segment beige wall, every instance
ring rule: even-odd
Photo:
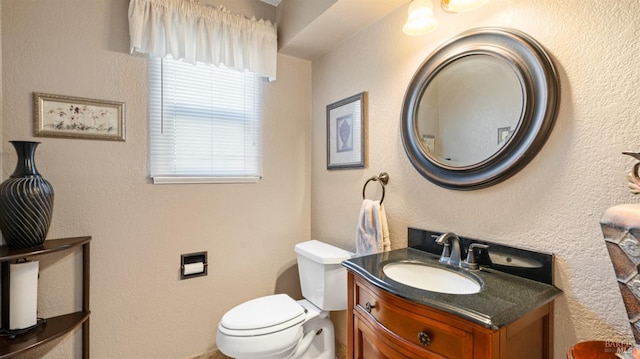
[[[338,0],[315,0],[311,1],[305,0],[283,0],[277,9],[278,35],[278,47],[281,48],[287,44],[297,36],[303,29],[311,24],[319,16],[334,4]]]
[[[578,340],[629,338],[628,323],[597,222],[606,207],[639,200],[626,191],[625,176],[633,161],[620,155],[623,150],[638,150],[639,66],[638,43],[640,4],[633,0],[613,2],[494,0],[478,11],[450,16],[435,8],[442,25],[433,34],[412,38],[401,33],[406,5],[312,64],[280,55],[277,81],[268,86],[265,134],[265,179],[254,185],[206,185],[152,186],[147,179],[147,84],[145,59],[128,55],[127,0],[2,0],[2,13],[2,174],[5,179],[15,166],[15,155],[7,140],[34,139],[41,141],[36,160],[41,173],[55,185],[56,201],[50,238],[92,234],[92,357],[97,358],[187,358],[213,349],[216,323],[224,312],[242,300],[295,287],[287,277],[294,262],[293,244],[311,236],[351,249],[362,186],[369,176],[386,170],[391,176],[385,203],[396,248],[406,245],[407,226],[443,231],[556,253],[556,284],[566,292],[556,306],[556,357],[563,357],[567,347]],[[507,26],[525,31],[541,42],[554,57],[562,80],[562,99],[558,122],[544,148],[524,170],[497,186],[477,191],[459,192],[442,189],[427,182],[408,164],[399,135],[399,113],[406,85],[423,59],[439,44],[462,31],[477,26]],[[126,143],[32,137],[31,93],[35,91],[127,102],[127,139]],[[362,91],[369,91],[369,165],[365,170],[326,171],[325,151],[325,105]],[[40,285],[40,316],[54,315],[80,308],[80,296],[67,294],[77,288],[79,277],[71,271],[79,265],[77,254],[43,262]],[[211,271],[208,277],[178,281],[179,254],[208,249]],[[54,348],[50,345],[33,355],[54,358],[77,356],[78,333]],[[345,342],[343,316],[338,316],[338,338]]]
[[[371,176],[386,170],[391,176],[384,202],[395,247],[405,247],[407,227],[456,232],[461,235],[556,253],[555,282],[565,292],[556,305],[555,350],[557,358],[564,357],[567,347],[579,340],[630,338],[630,329],[599,226],[599,220],[605,209],[613,205],[640,200],[627,192],[625,176],[634,161],[620,152],[640,149],[639,117],[640,99],[637,88],[640,81],[639,33],[640,2],[633,0],[614,2],[591,1],[519,0],[491,0],[486,6],[474,12],[454,15],[446,14],[436,6],[440,27],[433,33],[418,37],[408,37],[401,32],[408,4],[313,62],[312,237],[352,249],[363,184]],[[557,123],[546,145],[529,165],[513,177],[493,187],[475,191],[452,191],[435,186],[420,176],[406,158],[400,136],[400,112],[406,86],[423,59],[439,44],[465,30],[482,26],[499,26],[516,28],[530,34],[547,48],[559,70],[562,89],[560,110]],[[367,169],[326,171],[325,117],[326,105],[362,91],[369,91],[369,163]],[[340,339],[347,340],[343,330]]]
[[[128,55],[127,0],[68,0],[46,1],[3,0],[2,5],[2,59],[3,93],[2,160],[5,179],[15,167],[15,154],[8,140],[41,140],[36,159],[38,169],[54,186],[56,198],[50,238],[85,235],[93,235],[91,265],[91,353],[93,358],[189,358],[214,349],[217,324],[222,314],[233,306],[247,299],[276,292],[298,292],[296,272],[288,270],[295,264],[294,244],[310,237],[310,150],[311,66],[309,62],[285,56],[278,56],[278,80],[266,86],[264,179],[256,184],[234,185],[151,185],[148,178],[147,66],[145,58]],[[97,141],[32,137],[32,91],[126,102],[127,142]],[[39,297],[40,315],[45,317],[79,309],[81,304],[78,289],[78,275],[72,274],[80,256],[70,255],[42,263]],[[183,281],[179,280],[180,253],[209,251],[209,276]],[[38,357],[47,351],[47,358],[78,358],[78,333],[54,348],[50,344],[32,355]]]

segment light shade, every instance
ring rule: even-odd
[[[408,35],[415,36],[425,34],[435,29],[438,24],[438,20],[434,17],[433,10],[433,5],[431,0],[413,0],[409,6],[408,11],[408,18],[403,28],[403,32]]]
[[[454,13],[470,11],[478,8],[482,6],[488,2],[488,0],[441,0],[441,5],[442,9],[448,12]]]

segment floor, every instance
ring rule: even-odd
[[[216,350],[192,358],[190,359],[233,359],[228,357]],[[340,343],[336,343],[336,359],[347,359],[347,346]]]

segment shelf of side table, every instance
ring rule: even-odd
[[[0,337],[0,359],[10,358],[70,333],[81,325],[82,329],[82,358],[89,359],[89,319],[90,315],[89,298],[90,263],[90,236],[81,237],[47,240],[39,247],[24,249],[10,249],[6,246],[0,246],[0,265],[2,269],[2,286],[1,290],[2,300],[2,315],[3,327],[8,327],[9,309],[8,303],[9,293],[9,261],[15,260],[26,257],[42,256],[48,254],[82,247],[82,310],[77,312],[62,315],[46,319],[46,324],[10,339],[9,337]]]

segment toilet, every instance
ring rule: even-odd
[[[341,262],[352,257],[352,253],[316,240],[298,243],[295,247],[303,299],[297,301],[285,294],[278,294],[257,298],[238,305],[224,314],[218,326],[216,341],[219,350],[227,356],[239,359],[335,359],[334,327],[329,318],[329,311],[345,310],[347,306],[347,273]]]

